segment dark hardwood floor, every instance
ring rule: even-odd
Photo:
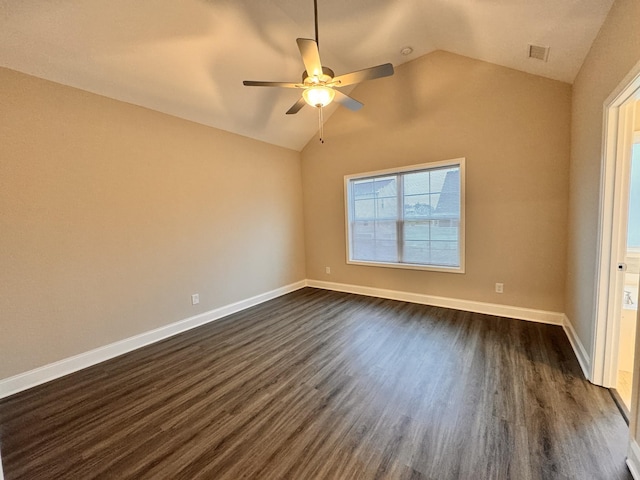
[[[632,479],[624,463],[628,430],[608,391],[585,381],[562,328],[465,312],[306,288],[202,327],[0,401],[0,439],[6,479],[302,479],[623,479]]]

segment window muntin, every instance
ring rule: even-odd
[[[347,216],[347,263],[450,271],[463,273],[464,266],[464,158],[450,161],[419,165],[391,171],[345,176],[345,193]]]

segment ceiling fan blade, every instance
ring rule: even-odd
[[[394,71],[393,64],[388,63],[380,65],[349,73],[335,77],[331,83],[335,83],[340,87],[362,82],[367,80],[371,80],[393,75]]]
[[[308,76],[312,78],[315,76],[319,77],[323,75],[322,67],[319,54],[318,46],[315,41],[310,39],[299,38],[296,40]]]
[[[334,89],[335,93],[335,98],[334,96],[335,101],[353,111],[357,111],[363,107],[363,104],[358,101],[339,91]]]
[[[296,88],[302,88],[305,86],[301,84],[283,82],[276,82],[254,81],[249,81],[245,80],[242,85],[249,86],[258,86],[273,87]]]
[[[303,97],[302,97],[285,113],[288,115],[292,114],[296,114],[306,103]]]

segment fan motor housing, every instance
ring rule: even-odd
[[[322,66],[323,75],[318,78],[320,84],[323,84],[329,82],[333,79],[335,75],[334,71],[327,67]],[[302,72],[302,80],[304,84],[311,84],[316,83],[311,81],[306,71]]]

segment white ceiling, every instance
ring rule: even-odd
[[[299,90],[244,87],[241,80],[298,81],[303,69],[295,41],[297,37],[314,38],[313,0],[0,0],[0,65],[26,73],[299,151],[317,132],[317,115],[309,106],[296,115],[285,115],[286,110],[299,98]],[[614,0],[318,0],[322,64],[341,74],[387,62],[397,65],[439,49],[572,83]],[[548,63],[527,58],[528,42],[552,47]],[[415,52],[404,58],[399,52],[403,46],[412,46]]]

